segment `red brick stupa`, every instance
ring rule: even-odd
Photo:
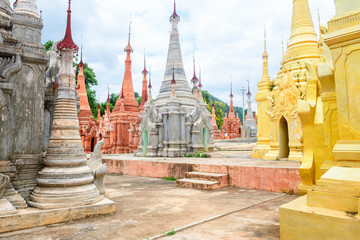
[[[237,118],[234,110],[233,103],[233,98],[234,96],[232,92],[232,86],[231,84],[230,104],[230,108],[228,116],[227,117],[225,113],[225,117],[223,123],[223,136],[225,139],[229,139],[240,138],[241,136],[241,122],[239,118]]]
[[[89,103],[87,94],[86,89],[85,80],[85,76],[83,72],[84,68],[83,57],[83,53],[81,48],[81,59],[79,65],[78,63],[79,71],[77,78],[77,88],[80,105],[80,109],[78,117],[79,118],[79,122],[80,132],[82,143],[85,150],[85,130],[87,127],[93,116]]]
[[[130,128],[136,128],[136,125],[138,125],[140,120],[140,109],[137,101],[135,98],[133,87],[131,67],[131,63],[132,63],[130,55],[133,51],[133,50],[130,44],[130,27],[129,32],[128,44],[124,50],[127,54],[125,65],[125,70],[122,87],[119,98],[116,103],[113,111],[110,116],[111,125],[110,148],[110,153],[114,154],[125,153],[132,153],[137,149],[138,143],[130,144],[131,137],[129,132]]]
[[[144,110],[144,106],[145,104],[148,100],[148,95],[147,80],[147,76],[148,72],[146,68],[146,60],[144,55],[144,70],[142,71],[143,77],[142,94],[141,102],[140,107],[141,112],[145,111]]]

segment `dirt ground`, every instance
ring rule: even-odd
[[[185,229],[181,231],[173,231],[173,235],[158,239],[189,240],[207,240],[218,239],[222,240],[263,239],[279,239],[280,234],[279,225],[278,207],[296,198],[296,196],[289,196],[278,193],[243,189],[231,187],[224,188],[216,191],[203,191],[176,187],[174,182],[148,178],[128,176],[106,176],[107,191],[106,196],[116,202],[117,210],[115,214],[90,218],[86,219],[9,233],[0,234],[0,239],[13,240],[81,240],[106,239],[143,240],[164,233],[168,233],[174,229],[209,218],[214,219]]]

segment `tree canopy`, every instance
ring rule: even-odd
[[[222,129],[223,119],[225,116],[225,112],[229,112],[230,106],[221,100],[215,97],[206,91],[202,91],[203,98],[206,104],[207,104],[207,108],[210,113],[212,113],[212,105],[214,101],[215,106],[215,110],[216,120],[217,125],[220,130]],[[242,108],[238,107],[234,107],[235,114],[238,110],[239,111],[239,115],[242,122],[242,117],[243,113],[242,112]]]

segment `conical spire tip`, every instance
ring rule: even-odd
[[[77,52],[79,48],[78,47],[73,41],[71,30],[71,0],[69,0],[69,5],[67,19],[67,24],[65,36],[63,40],[59,43],[58,43],[57,48],[60,52],[63,49],[70,49]]]

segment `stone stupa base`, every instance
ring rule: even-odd
[[[72,220],[76,220],[81,219],[92,216],[108,214],[116,212],[116,207],[114,202],[106,198],[101,201],[94,204],[90,205],[71,207],[66,207],[57,209],[47,210],[41,210],[33,208],[30,208],[18,210],[16,214],[6,215],[0,216],[0,233],[32,228],[37,227],[53,224],[65,222]]]

